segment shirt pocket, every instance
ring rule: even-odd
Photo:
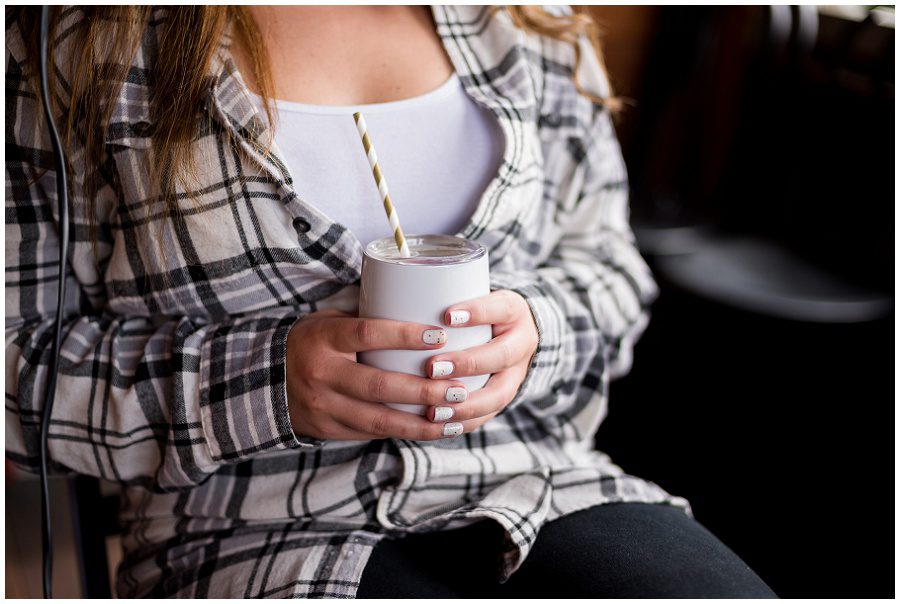
[[[275,180],[241,145],[232,143],[226,133],[213,130],[201,134],[191,145],[193,168],[176,182],[174,199],[164,202],[151,167],[154,149],[148,137],[124,136],[108,143],[118,174],[120,194],[116,211],[113,254],[105,276],[112,307],[119,312],[179,314],[201,314],[215,317],[226,316],[286,305],[296,306],[327,298],[354,280],[352,269],[349,277],[336,271],[347,266],[329,247],[339,243],[317,235],[314,217],[305,218],[287,183]]]

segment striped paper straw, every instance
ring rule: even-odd
[[[380,194],[383,200],[383,205],[393,232],[395,241],[402,257],[410,257],[409,248],[401,228],[396,210],[393,206],[385,180],[378,164],[378,159],[375,151],[368,136],[366,123],[361,113],[357,112],[353,115],[359,133]]]

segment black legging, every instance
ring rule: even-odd
[[[377,545],[363,574],[357,598],[500,598],[604,598],[613,597],[680,598],[684,597],[773,598],[777,596],[741,559],[698,522],[671,506],[635,503],[618,503],[598,506],[566,516],[544,525],[531,552],[516,573],[503,585],[495,581],[496,557],[503,530],[490,519],[461,529],[409,536],[395,540],[384,540]]]

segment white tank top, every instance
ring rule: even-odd
[[[394,102],[349,106],[310,105],[277,100],[278,118],[275,141],[292,176],[297,194],[333,220],[349,228],[363,244],[392,234],[352,115],[356,110],[362,113],[404,232],[408,234],[455,234],[467,224],[488,184],[497,175],[504,149],[503,135],[495,116],[467,95],[455,73],[444,85],[423,95]],[[255,95],[256,104],[261,107],[262,100]]]

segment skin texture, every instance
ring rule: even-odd
[[[441,86],[453,72],[452,64],[436,34],[428,6],[258,6],[250,10],[267,42],[275,87],[275,97],[282,100],[312,104],[345,105],[385,102],[418,96]],[[237,65],[252,91],[258,92],[250,67],[251,63],[245,50],[237,40],[232,52]]]
[[[442,326],[364,319],[334,310],[314,312],[294,324],[287,341],[287,391],[292,427],[297,435],[334,440],[368,440],[382,438],[435,440],[473,431],[494,417],[512,400],[525,377],[538,342],[538,333],[526,300],[512,291],[498,290],[482,298],[448,308]],[[268,44],[277,99],[313,104],[346,105],[386,102],[417,96],[438,88],[454,71],[437,35],[427,7],[271,6],[251,9]],[[426,365],[426,378],[379,370],[356,363],[356,352],[375,349],[435,350],[436,354]],[[439,354],[443,344],[431,330],[449,329],[482,324],[492,325],[493,341],[462,352]],[[464,386],[457,377],[493,374],[484,388],[466,395],[464,402],[449,402]],[[251,90],[256,90],[246,49],[237,40],[232,50],[237,65]],[[428,405],[425,418],[385,407],[384,402]],[[434,375],[433,363],[450,361],[454,370],[448,375]],[[459,311],[468,311],[470,320],[461,324]],[[442,419],[448,407],[452,409],[452,418]],[[435,420],[435,408],[445,408]]]
[[[444,315],[445,328],[449,329],[450,311],[467,309],[472,317],[466,325],[492,324],[493,339],[486,344],[464,351],[440,354],[442,344],[426,344],[422,332],[439,327],[378,319],[361,319],[336,310],[314,312],[295,323],[287,339],[287,390],[292,426],[298,435],[337,440],[368,440],[388,437],[415,440],[434,440],[448,437],[445,425],[460,423],[464,432],[470,432],[487,422],[509,404],[525,377],[538,342],[538,334],[529,308],[522,296],[507,290],[496,290],[490,294],[447,309]],[[432,375],[431,365],[443,361],[451,361],[454,368],[452,375],[429,378],[378,370],[356,362],[356,352],[376,349],[434,350],[438,353],[426,363],[426,375]],[[451,421],[435,420],[435,408],[447,406],[447,389],[465,387],[456,377],[493,374],[483,389],[468,393],[465,402],[452,404],[453,414]],[[428,408],[425,418],[385,407],[382,402],[425,404]]]

